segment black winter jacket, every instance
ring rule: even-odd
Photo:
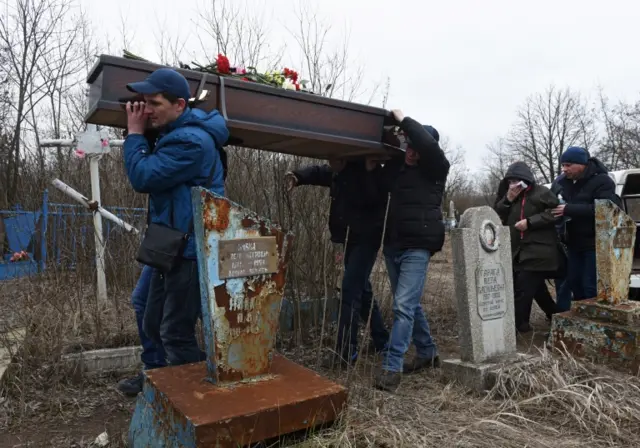
[[[348,163],[339,173],[334,173],[329,165],[316,165],[297,170],[293,172],[298,181],[298,185],[312,185],[329,187],[331,200],[329,220],[329,228],[331,235],[331,240],[335,243],[344,243],[347,236],[347,228],[349,228],[348,243],[370,242],[374,244],[380,244],[386,203],[385,198],[372,184],[372,179],[380,175],[381,168],[377,167],[373,172],[367,172],[364,161],[353,161]]]
[[[590,158],[582,177],[575,182],[565,177],[558,178],[557,183],[558,191],[566,202],[564,216],[571,219],[566,224],[566,242],[569,249],[580,251],[586,251],[595,250],[595,199],[608,199],[619,204],[615,192],[615,183],[608,175],[608,170],[597,158]]]
[[[450,164],[438,143],[424,128],[421,124],[409,117],[405,117],[399,126],[411,140],[411,147],[421,155],[416,166],[410,166],[404,163],[404,155],[392,159],[386,162],[376,183],[378,188],[385,196],[390,192],[390,200],[385,237],[385,246],[395,249],[425,249],[435,254],[443,248],[445,232],[441,208],[447,178],[450,168]]]
[[[558,236],[555,226],[556,220],[550,211],[559,204],[558,198],[547,187],[536,184],[533,174],[528,166],[522,162],[516,162],[509,167],[503,180],[499,185],[496,204],[494,206],[504,225],[509,226],[511,238],[511,246],[513,258],[513,267],[515,271],[536,271],[555,272],[560,268],[558,246]],[[512,202],[508,201],[506,195],[508,188],[508,179],[518,179],[526,182],[529,188],[523,192]],[[515,224],[523,219],[527,219],[527,231],[521,232],[515,228]]]

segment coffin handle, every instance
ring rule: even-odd
[[[201,98],[203,92],[206,85],[207,73],[202,71],[202,76],[193,98],[191,98],[189,102],[194,106],[204,103],[209,96],[210,92],[206,91],[205,97]]]
[[[222,114],[225,120],[229,120],[228,119],[226,107],[226,99],[225,90],[224,77],[219,75],[219,86],[218,105],[218,109]]]

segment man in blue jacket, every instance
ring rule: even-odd
[[[230,136],[224,119],[216,110],[209,113],[189,107],[190,90],[187,80],[175,70],[162,68],[155,71],[144,81],[130,84],[126,88],[144,96],[144,102],[127,103],[128,134],[124,144],[125,167],[130,181],[135,191],[149,194],[149,218],[151,222],[179,230],[190,236],[179,264],[167,273],[153,270],[143,322],[144,332],[155,342],[163,346],[170,366],[201,361],[202,357],[195,335],[195,326],[201,307],[198,271],[192,222],[191,187],[204,186],[219,194],[224,194],[224,170],[219,151]],[[147,125],[159,131],[157,143],[152,152],[144,135]]]

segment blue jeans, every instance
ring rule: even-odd
[[[556,306],[557,312],[564,312],[570,310],[571,306],[572,297],[571,288],[569,283],[567,277],[560,279],[555,279],[556,299]]]
[[[345,269],[342,285],[342,298],[336,350],[345,360],[357,356],[358,338],[358,332],[361,318],[365,325],[371,311],[370,331],[373,342],[377,350],[382,350],[385,346],[389,337],[377,302],[373,297],[372,287],[369,278],[375,262],[379,245],[371,242],[347,244],[344,257]],[[347,340],[345,333],[349,335]]]
[[[206,355],[199,349],[195,332],[196,323],[201,314],[201,305],[200,290],[197,261],[184,259],[173,269],[166,274],[153,269],[150,282],[150,288],[143,320],[143,330],[151,340],[159,346],[163,346],[166,353],[166,357],[169,365],[178,365],[202,361],[206,359]]]
[[[431,359],[437,355],[437,348],[431,336],[429,325],[421,305],[421,298],[427,275],[427,270],[431,255],[429,251],[419,249],[397,250],[385,250],[385,259],[391,285],[391,290],[394,297],[393,307],[394,315],[394,321],[388,350],[385,355],[383,370],[402,373],[404,358],[412,339],[416,347],[417,357],[427,359]]]
[[[143,320],[149,293],[151,277],[154,269],[148,266],[143,266],[143,268],[131,298],[131,302],[135,312],[139,336],[143,350],[141,355],[141,359],[145,370],[150,369],[158,368],[166,366],[165,355],[162,345],[156,345],[146,334],[143,330]]]
[[[573,294],[573,300],[591,299],[597,297],[597,281],[596,258],[596,254],[595,250],[587,251],[576,251],[569,248],[568,253],[568,270],[567,281]]]

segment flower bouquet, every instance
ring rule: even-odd
[[[21,251],[19,252],[15,252],[9,261],[13,263],[16,262],[27,261],[29,260],[29,256],[27,252],[25,251]]]
[[[218,54],[215,61],[208,65],[202,65],[196,62],[192,62],[191,65],[179,63],[179,68],[183,69],[209,73],[220,76],[230,77],[250,82],[267,85],[288,90],[302,91],[308,93],[314,93],[307,88],[308,81],[304,80],[299,80],[299,74],[295,71],[288,68],[278,71],[271,71],[264,73],[259,73],[255,67],[241,67],[231,66],[228,58],[222,54]],[[135,55],[124,49],[123,58],[147,62],[152,62]]]

